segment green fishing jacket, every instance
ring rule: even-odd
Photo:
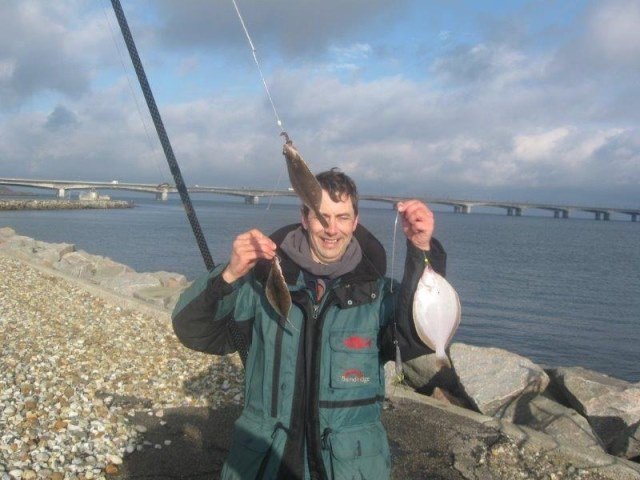
[[[263,291],[269,263],[259,263],[252,272],[230,285],[221,278],[224,264],[197,280],[182,295],[173,313],[173,328],[184,345],[195,350],[221,355],[234,352],[228,324],[234,321],[250,346],[246,363],[244,409],[235,426],[230,451],[221,475],[224,480],[286,479],[384,480],[390,477],[391,462],[386,433],[380,419],[384,394],[384,363],[395,356],[394,339],[398,342],[405,360],[429,352],[416,336],[411,317],[411,304],[418,280],[424,268],[425,254],[408,243],[402,286],[385,278],[386,258],[383,247],[365,228],[358,226],[354,235],[363,250],[363,259],[354,270],[332,282],[319,301],[308,286],[301,270],[284,252],[277,250],[293,302],[288,321],[281,320],[268,302]],[[435,269],[444,275],[445,253],[434,239],[428,257]],[[287,233],[299,225],[291,225],[280,230],[270,237],[279,245]]]

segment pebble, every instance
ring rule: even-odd
[[[82,288],[59,277],[41,272],[16,259],[4,255],[0,249],[1,292],[0,302],[0,480],[48,479],[52,480],[104,478],[104,474],[118,474],[128,455],[143,447],[148,428],[132,420],[136,412],[147,411],[152,406],[151,416],[160,419],[166,416],[166,409],[184,406],[203,407],[235,403],[241,400],[243,373],[238,357],[212,357],[186,349],[176,339],[169,322],[138,312],[120,308],[90,294]],[[185,396],[184,381],[190,382],[190,392],[199,392]],[[224,392],[218,386],[226,381],[230,387]]]

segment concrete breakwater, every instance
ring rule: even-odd
[[[208,478],[215,478],[228,444],[229,406],[237,412],[242,400],[242,371],[236,356],[217,358],[189,351],[178,344],[170,328],[169,313],[188,281],[183,275],[167,272],[140,273],[107,258],[78,250],[72,244],[49,244],[16,234],[11,228],[0,228],[0,469],[1,480],[17,478],[154,478],[153,465],[176,465],[173,476],[183,478],[204,478],[177,448],[186,433],[201,439],[211,435],[219,449]],[[525,358],[504,350],[454,343],[450,350],[454,371],[436,371],[430,355],[405,363],[406,386],[394,384],[390,370],[387,382],[388,405],[383,418],[393,444],[394,478],[493,479],[640,479],[640,467],[627,459],[637,459],[640,386],[579,368],[542,368]],[[179,408],[212,408],[202,423],[211,425],[211,431],[197,430],[194,425],[170,428]],[[149,459],[143,469],[134,466],[144,458]]]
[[[5,199],[0,201],[0,210],[48,210],[71,209],[101,209],[124,208],[131,208],[134,206],[133,202],[118,200],[77,200],[55,199],[13,199],[9,200]]]

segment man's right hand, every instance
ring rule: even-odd
[[[276,253],[276,245],[272,240],[257,229],[253,229],[236,237],[233,243],[231,258],[228,265],[222,274],[223,279],[228,283],[232,283],[248,273],[255,265],[259,259],[265,259],[269,260],[273,259]]]

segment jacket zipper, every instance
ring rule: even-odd
[[[319,370],[321,350],[320,344],[324,321],[324,316],[327,310],[333,303],[333,288],[326,291],[319,303],[312,302],[312,316],[315,322],[311,326],[314,330],[312,338],[312,349],[310,371],[311,375],[307,383],[309,403],[308,401],[309,408],[306,420],[308,433],[311,433],[307,437],[308,443],[307,447],[316,461],[314,463],[314,468],[310,468],[311,478],[318,478],[326,479],[328,476],[324,464],[321,451],[323,447],[323,443],[322,438],[324,434],[328,435],[326,428],[322,435],[318,430],[320,426],[319,411],[319,385],[318,385],[320,374]],[[320,440],[319,445],[316,439]]]

